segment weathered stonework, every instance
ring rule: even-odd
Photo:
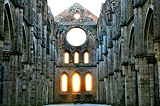
[[[101,12],[98,18],[78,3],[76,3],[69,8],[65,10],[54,18],[51,11],[47,4],[47,0],[0,0],[0,80],[0,105],[5,106],[41,106],[45,104],[62,103],[70,102],[103,103],[115,106],[159,106],[160,100],[159,96],[160,84],[160,25],[159,0],[107,0],[102,5]],[[81,28],[86,34],[86,40],[81,46],[74,46],[69,43],[66,38],[68,32],[74,28]],[[80,77],[80,92],[73,92],[73,74],[78,73]],[[86,91],[85,86],[85,78],[88,73],[92,76],[92,87],[91,91]],[[62,76],[65,72],[68,78],[67,86],[68,90],[65,92],[62,91]],[[64,56],[65,52],[69,52],[69,64],[64,63]],[[84,61],[84,53],[89,52],[89,63],[85,64]],[[79,63],[74,63],[74,53],[79,52]],[[74,18],[75,13],[80,15],[79,19]]]
[[[58,52],[57,60],[55,78],[55,86],[56,84],[55,91],[55,102],[61,102],[59,103],[66,102],[74,102],[75,100],[79,101],[88,102],[96,102],[97,85],[96,68],[96,58],[94,54],[96,49],[95,45],[96,43],[97,21],[98,18],[91,13],[86,9],[76,2],[74,5],[73,5],[69,8],[55,17],[55,21],[59,24],[58,25],[57,42],[57,54]],[[66,38],[68,33],[70,29],[74,29],[75,28],[80,28],[84,30],[86,34],[87,38],[83,45],[77,46],[73,46],[68,42]],[[74,74],[74,73],[78,73],[80,76],[80,91],[77,93],[73,91],[72,78]],[[92,90],[88,93],[85,89],[85,75],[89,72],[92,76]],[[68,90],[65,92],[62,91],[61,84],[62,78],[63,73],[66,73],[68,77]],[[87,51],[89,54],[89,63],[87,64],[84,63],[84,53]],[[64,55],[66,51],[69,53],[69,62],[68,64],[64,63]],[[79,63],[74,63],[74,55],[75,51],[79,53]],[[79,19],[75,19],[73,15],[77,13],[81,15]]]

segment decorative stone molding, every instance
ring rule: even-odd
[[[10,53],[11,55],[10,51],[3,51],[3,60],[6,61],[10,61]]]
[[[154,64],[155,60],[155,54],[153,53],[149,53],[143,57],[146,57],[148,65],[149,64]]]

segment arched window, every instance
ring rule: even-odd
[[[76,52],[74,54],[74,63],[79,63],[79,54],[80,53]]]
[[[87,63],[85,64],[89,63],[89,54],[90,53],[86,52],[84,54],[84,63]]]
[[[85,77],[85,87],[86,91],[91,91],[92,87],[92,76],[89,74],[88,73]]]
[[[67,63],[65,64],[69,63],[69,53],[67,52],[65,52],[64,57],[64,63]]]
[[[61,78],[62,90],[63,92],[67,91],[68,83],[68,78],[66,74],[63,74]]]
[[[80,78],[79,73],[78,75],[77,73],[73,75],[73,90],[74,92],[78,92],[80,89]]]

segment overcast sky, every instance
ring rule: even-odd
[[[101,3],[103,3],[106,1],[104,0],[48,0],[48,5],[49,5],[54,16],[55,16],[62,12],[66,9],[71,6],[75,3],[77,2],[87,9],[92,13],[98,17],[99,17],[101,7]]]

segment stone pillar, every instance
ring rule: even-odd
[[[110,105],[111,103],[110,98],[111,100],[110,96],[111,98],[110,94],[111,96],[110,91],[110,82],[108,77],[107,76],[104,80],[105,84],[106,94],[106,104]]]
[[[125,72],[125,98],[126,106],[134,106],[134,102],[133,104],[134,100],[133,89],[133,73],[131,69],[131,66],[129,65],[130,66],[126,65],[124,66],[125,70],[124,68]]]
[[[113,99],[114,103],[112,103],[116,105],[117,103],[117,77],[116,72],[114,72],[113,77],[113,89],[112,87],[113,91]]]
[[[41,69],[43,68],[42,65],[43,64],[42,61],[42,54],[44,55],[42,52],[42,38],[41,40],[42,36],[42,21],[43,23],[42,18],[42,8],[43,4],[42,0],[39,0],[37,4],[37,28],[38,26],[37,33],[38,38],[37,41],[37,49],[36,53],[37,63],[36,69],[37,67],[37,73],[36,77],[37,77],[36,81],[37,79],[36,92],[37,90],[36,95],[36,102],[37,102],[36,104],[41,106],[42,104],[43,106],[43,89],[44,73],[45,70]]]
[[[29,76],[30,76],[29,73],[31,70],[30,65],[28,64],[24,64],[23,67],[24,68],[22,72],[22,87],[21,91],[22,89],[21,93],[21,97],[20,100],[21,98],[21,103],[18,105],[25,106],[30,106],[30,87],[29,83],[30,85],[29,79],[30,81]]]
[[[160,9],[160,7],[159,9],[160,5],[159,0],[153,0],[154,12],[154,17],[153,15],[154,19],[154,43],[155,53],[155,57],[158,63],[158,75],[159,79],[158,77],[159,81],[158,80],[159,84],[159,92],[160,90],[160,39],[159,41],[160,37],[160,29],[159,31],[160,27],[160,23],[159,25],[160,21],[160,11],[159,13]],[[160,97],[160,93],[158,92],[156,92],[156,94],[159,93],[159,97]],[[156,88],[158,88],[157,86]]]
[[[3,63],[3,47],[4,33],[4,18],[3,20],[4,16],[4,0],[0,0],[0,24],[1,22],[0,27],[0,67]]]
[[[10,68],[10,51],[3,51],[4,56],[3,60],[4,58],[4,63],[3,78],[3,95],[2,93],[3,97],[1,98],[3,98],[2,102],[4,106],[8,105],[10,103],[8,102],[12,102],[8,100],[9,98],[8,99],[9,95],[10,97],[9,90],[11,90],[13,89],[9,87],[9,76],[10,72],[9,74]]]
[[[13,66],[11,67],[13,67],[12,71],[13,71],[12,75],[14,76],[12,76],[13,80],[12,78],[13,82],[11,83],[13,83],[12,90],[12,102],[10,103],[17,105],[18,105],[18,67],[19,63],[18,65],[19,56],[17,55],[11,55],[12,64]]]
[[[138,85],[136,84],[138,84],[137,80],[138,82],[137,75],[137,71],[135,69],[135,64],[130,64],[131,70],[133,73],[133,90],[134,102],[134,106],[137,106],[138,104]]]
[[[114,96],[113,91],[114,93],[113,88],[113,74],[109,74],[110,84],[110,89],[111,101],[111,105],[114,105]]]
[[[99,91],[99,64],[97,64],[97,68],[96,72],[97,78],[96,77],[97,80],[96,81],[98,86],[97,87],[97,101],[99,104],[99,97],[100,99],[99,94],[100,96]]]
[[[150,98],[149,96],[150,100],[150,104],[151,106],[155,106],[155,80],[154,76],[155,78],[154,72],[155,74],[154,70],[155,72],[154,68],[155,58],[154,54],[148,54],[146,57],[148,65],[148,72],[149,76],[148,74],[149,77],[150,89],[149,93],[150,91]]]
[[[150,96],[151,92],[150,91],[150,76],[148,68],[148,65],[146,57],[139,57],[134,60],[136,60],[135,64],[135,68],[138,72],[138,92],[139,106],[142,106],[151,105]]]
[[[53,94],[54,90],[53,86],[54,88],[53,84],[54,86],[53,80],[54,82],[54,69],[55,71],[54,67],[55,55],[54,51],[55,49],[54,42],[54,38],[55,37],[51,36],[51,44],[50,53],[51,51],[50,60],[50,64],[49,62],[50,66],[50,73],[49,86],[49,92],[48,96],[49,94],[48,99],[49,99],[48,102],[50,104],[54,103],[53,102],[54,92]]]

